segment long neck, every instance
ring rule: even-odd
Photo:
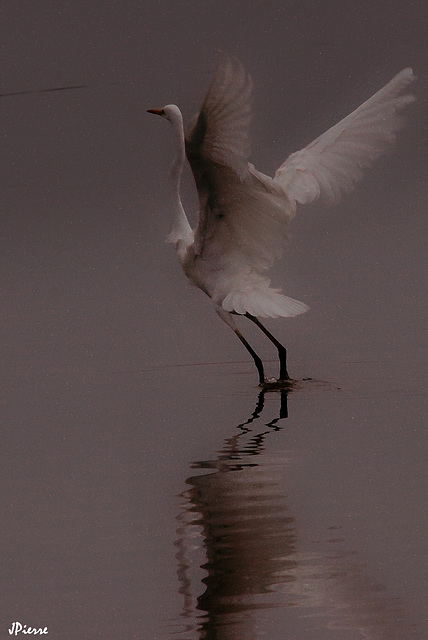
[[[177,113],[177,117],[171,121],[175,138],[176,152],[170,169],[169,180],[170,192],[173,208],[173,229],[168,237],[168,241],[176,245],[177,251],[180,251],[181,241],[188,242],[192,231],[181,202],[180,193],[180,188],[181,178],[185,160],[185,144],[182,118],[180,113]]]

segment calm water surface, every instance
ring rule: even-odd
[[[47,626],[52,637],[106,638],[243,639],[421,639],[427,634],[426,601],[426,438],[424,419],[426,396],[423,380],[416,373],[398,380],[386,362],[344,362],[336,365],[330,379],[305,381],[292,394],[259,393],[251,363],[154,367],[149,372],[97,368],[10,370],[5,377],[3,403],[6,410],[1,454],[5,503],[3,559],[2,635],[14,620],[34,626]]]

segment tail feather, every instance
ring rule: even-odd
[[[308,311],[309,307],[301,302],[283,295],[280,291],[270,288],[256,290],[252,289],[247,291],[243,290],[235,290],[229,293],[224,299],[221,306],[227,311],[242,314],[248,313],[254,316],[266,318],[289,317],[293,317]]]

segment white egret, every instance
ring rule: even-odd
[[[267,386],[262,361],[236,326],[233,315],[245,316],[258,326],[277,348],[280,364],[279,386],[290,384],[286,359],[286,348],[264,327],[259,318],[292,317],[309,310],[305,304],[285,296],[279,289],[272,288],[265,272],[281,254],[287,235],[287,226],[296,213],[296,206],[313,202],[319,198],[330,204],[338,202],[342,193],[350,191],[367,167],[391,146],[402,123],[399,112],[416,98],[406,90],[416,80],[410,68],[402,70],[385,86],[349,115],[303,149],[290,155],[271,178],[258,171],[248,162],[249,146],[248,132],[251,116],[252,80],[240,64],[221,53],[214,76],[197,117],[185,137],[182,115],[178,107],[172,104],[148,111],[171,121],[177,150],[170,170],[170,183],[173,206],[173,227],[168,239],[175,247],[184,272],[190,281],[210,297],[219,316],[235,333],[252,356],[258,371],[260,385]],[[199,197],[199,220],[195,229],[191,228],[180,200],[180,182],[186,155],[193,173]]]

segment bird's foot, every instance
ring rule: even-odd
[[[285,379],[267,378],[259,384],[259,387],[265,391],[274,390],[291,390],[297,382],[289,377]]]

